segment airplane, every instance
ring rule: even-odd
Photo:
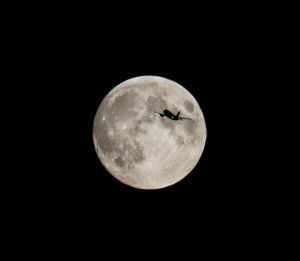
[[[168,110],[164,110],[163,113],[155,112],[156,113],[160,115],[162,117],[166,116],[167,117],[172,120],[181,120],[185,119],[192,120],[191,118],[180,117],[180,115],[179,117],[180,111],[175,115]]]

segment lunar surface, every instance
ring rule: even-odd
[[[100,104],[94,120],[93,131],[93,140],[96,152],[102,164],[111,175],[124,184],[141,189],[160,189],[175,184],[191,172],[198,162],[204,149],[206,138],[206,127],[204,117],[199,105],[193,96],[183,87],[177,83],[165,78],[154,76],[140,76],[123,82],[110,91]],[[189,119],[174,120],[161,115],[165,109],[176,115],[179,110],[181,116]]]

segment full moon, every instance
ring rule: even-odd
[[[207,134],[205,120],[199,105],[191,93],[174,81],[156,76],[140,76],[124,81],[111,90],[102,101],[96,113],[93,126],[93,140],[96,152],[102,164],[111,175],[121,182],[132,187],[140,189],[160,189],[175,184],[189,174],[199,161],[204,149]],[[179,120],[163,115],[166,109],[175,116],[180,110]]]

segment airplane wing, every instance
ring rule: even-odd
[[[182,117],[178,117],[179,120],[193,120],[190,118]]]

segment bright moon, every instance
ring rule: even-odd
[[[191,172],[198,162],[204,149],[206,138],[206,127],[204,117],[199,105],[193,96],[183,87],[177,83],[165,78],[154,76],[140,76],[123,82],[110,91],[100,104],[94,120],[93,131],[93,139],[96,152],[102,164],[111,175],[124,184],[141,189],[157,189],[169,186],[178,182]],[[175,115],[180,111],[180,116],[188,119],[174,120],[160,115],[164,110],[168,110]]]

